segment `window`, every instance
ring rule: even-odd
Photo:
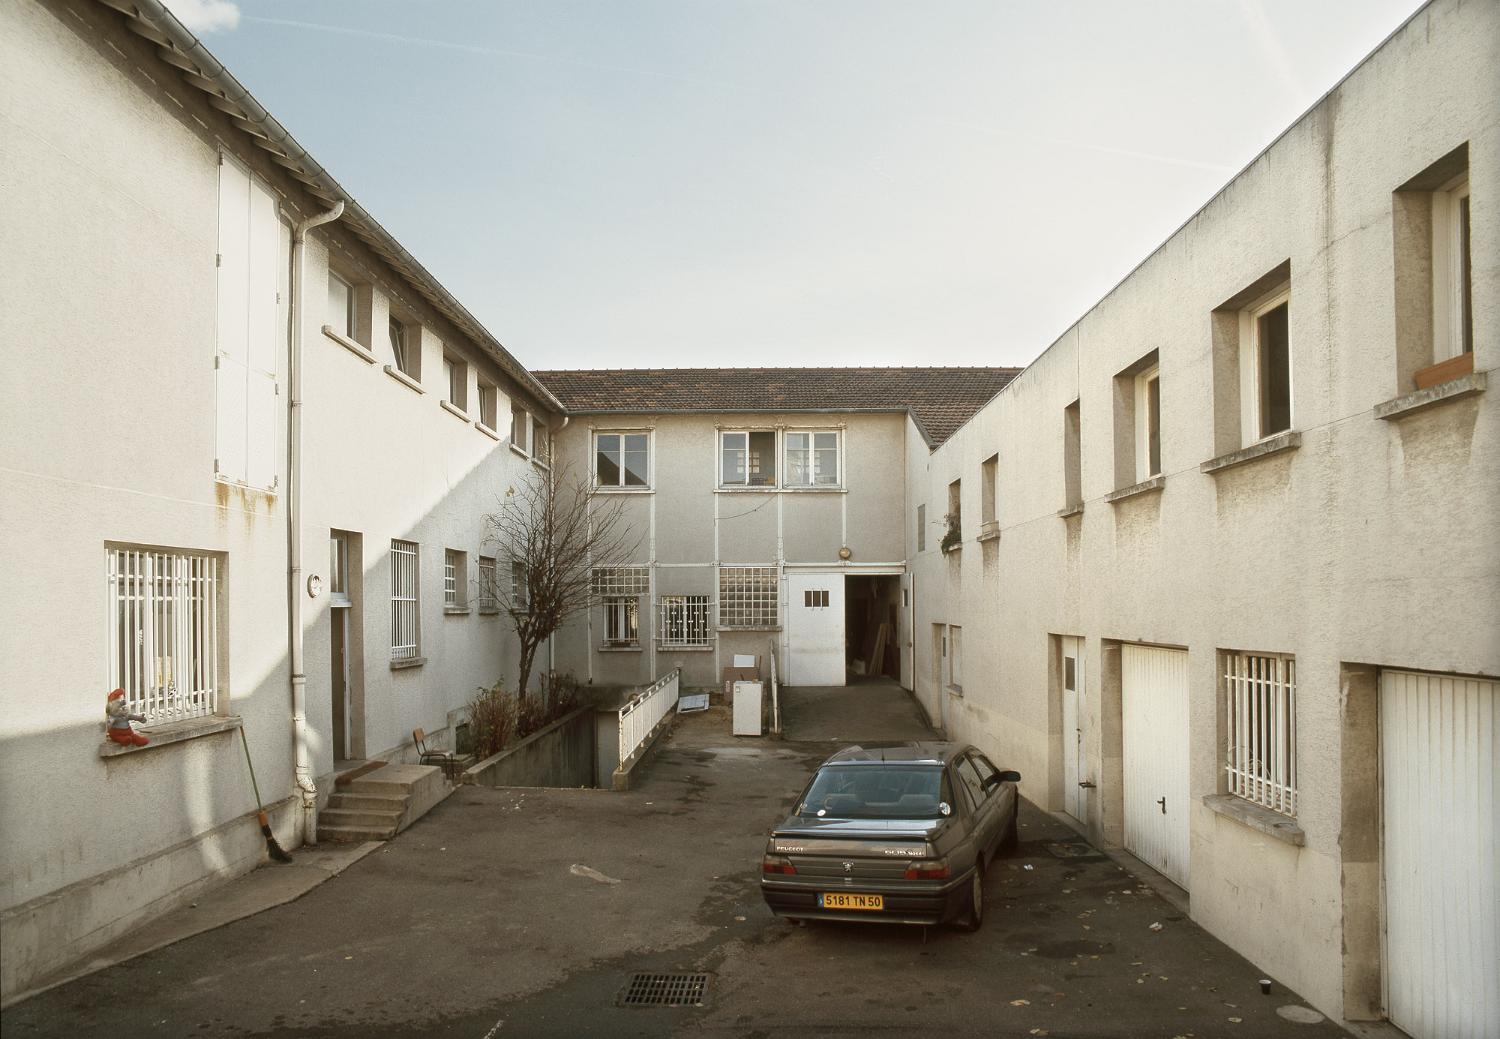
[[[499,587],[497,581],[497,562],[495,558],[481,555],[478,559],[479,596],[478,609],[481,614],[497,614],[500,608],[499,595]]]
[[[495,385],[481,379],[478,383],[479,415],[479,423],[493,432],[497,430],[498,398],[498,390]]]
[[[145,715],[148,725],[214,715],[219,707],[219,560],[212,556],[166,551],[110,549],[107,554],[107,576],[111,603],[109,688],[123,688],[130,712]]]
[[[468,365],[461,359],[452,355],[445,354],[443,361],[444,367],[444,378],[446,389],[446,400],[460,411],[467,412],[468,402]]]
[[[285,326],[278,293],[286,266],[281,257],[286,245],[275,194],[232,157],[221,155],[219,189],[216,348],[215,361],[215,477],[220,480],[267,491],[277,488],[279,423],[277,373]]]
[[[719,570],[719,625],[726,628],[772,629],[778,627],[778,584],[776,567],[755,567],[721,566]]]
[[[1282,289],[1249,312],[1251,353],[1255,384],[1253,397],[1256,409],[1256,439],[1263,439],[1291,428],[1292,418],[1291,383],[1291,365],[1288,322],[1289,310],[1289,289]]]
[[[649,486],[649,436],[646,432],[634,433],[596,433],[595,438],[595,467],[596,485],[602,488],[636,487],[644,488]]]
[[[634,596],[609,596],[604,599],[605,627],[605,646],[612,648],[636,648],[639,644],[638,615],[638,598]]]
[[[529,575],[524,560],[513,556],[511,560],[510,595],[510,606],[512,613],[525,614],[530,611],[530,598]]]
[[[529,453],[531,422],[530,414],[518,404],[512,403],[511,441],[512,446],[523,453]]]
[[[963,682],[962,663],[962,627],[949,625],[948,662],[948,684],[950,688],[961,691]]]
[[[786,465],[785,470],[785,485],[789,487],[805,487],[810,486],[837,487],[840,483],[839,462],[840,435],[838,431],[790,431],[785,434]]]
[[[966,756],[955,762],[956,771],[963,786],[967,791],[971,804],[977,807],[983,803],[986,795],[983,786],[983,782],[972,760]]]
[[[962,546],[962,508],[961,479],[948,484],[948,510],[944,517],[946,529],[940,548],[946,553]]]
[[[728,487],[776,487],[775,463],[776,435],[774,431],[725,431],[720,433],[721,457],[721,485]]]
[[[917,505],[916,516],[916,535],[917,551],[921,552],[926,550],[926,508],[925,504]]]
[[[987,786],[992,778],[998,774],[998,770],[982,755],[972,751],[967,757],[968,761],[973,765],[981,781],[981,789],[985,790],[986,796],[992,796],[999,786]]]
[[[702,648],[710,645],[709,611],[709,597],[705,595],[666,595],[658,599],[660,616],[656,637],[663,648]]]
[[[830,595],[828,589],[805,589],[804,594],[804,608],[828,608],[830,604]]]
[[[444,606],[450,608],[467,609],[467,553],[447,548],[444,559]]]
[[[352,604],[349,582],[349,535],[340,531],[332,531],[330,537],[330,564],[328,585],[330,597],[330,606],[335,607],[346,607]]]
[[[1064,493],[1064,511],[1070,511],[1081,508],[1083,504],[1081,480],[1081,401],[1075,401],[1065,408],[1063,433]]]
[[[534,459],[547,464],[550,460],[550,449],[549,430],[544,417],[534,417],[531,449],[531,453]]]
[[[414,326],[408,325],[392,315],[388,323],[390,345],[397,369],[403,374],[414,380],[420,380],[420,361],[419,330]]]
[[[417,543],[394,539],[391,543],[391,660],[415,659],[419,656],[420,646],[419,553]]]
[[[1295,664],[1293,657],[1273,654],[1235,653],[1221,653],[1224,664],[1228,791],[1236,796],[1293,817],[1297,815]]]
[[[1160,377],[1159,366],[1153,366],[1135,378],[1136,416],[1136,471],[1137,483],[1161,475],[1160,431]]]
[[[650,569],[645,566],[613,566],[609,567],[594,567],[591,571],[591,592],[595,597],[649,594]]]
[[[1472,280],[1470,228],[1470,184],[1466,173],[1433,192],[1433,271],[1434,361],[1448,360],[1473,351]]]
[[[327,323],[332,330],[347,339],[354,340],[356,333],[356,293],[352,284],[330,270],[328,277],[328,290]]]
[[[981,466],[982,488],[981,511],[981,536],[998,533],[998,453],[984,461]]]
[[[1399,396],[1464,377],[1473,371],[1473,281],[1470,207],[1469,146],[1465,141],[1392,192],[1392,226],[1394,250],[1394,299],[1396,363],[1396,391]]]

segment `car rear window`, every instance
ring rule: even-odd
[[[943,813],[939,805],[952,805],[952,796],[944,771],[940,766],[887,766],[863,765],[829,765],[819,770],[798,807],[798,815],[808,817],[899,819],[939,818]]]

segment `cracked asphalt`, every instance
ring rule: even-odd
[[[1346,1034],[1329,1022],[1296,1024],[1282,1015],[1306,1004],[1278,984],[1262,996],[1257,969],[1189,921],[1146,885],[1050,816],[1024,804],[1019,851],[996,862],[986,882],[987,920],[979,934],[874,924],[793,925],[770,915],[758,895],[758,863],[765,836],[821,758],[857,734],[837,732],[856,717],[864,739],[923,734],[920,717],[899,689],[856,687],[788,702],[787,731],[813,740],[735,740],[724,708],[683,717],[634,790],[621,794],[595,790],[462,788],[396,839],[300,899],[65,985],[8,1009],[0,1021],[6,1036],[464,1037],[717,1035],[738,1036],[917,1034],[1079,1037],[1320,1037]],[[702,1008],[617,1007],[620,988],[638,971],[706,971],[711,985]]]

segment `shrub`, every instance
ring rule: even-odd
[[[497,754],[507,746],[529,736],[576,709],[580,704],[579,687],[572,675],[553,672],[545,676],[542,695],[518,697],[506,691],[500,683],[488,688],[479,688],[467,707],[476,755],[481,759]]]

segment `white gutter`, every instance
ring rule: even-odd
[[[303,276],[306,234],[313,228],[336,220],[344,213],[344,203],[338,200],[331,210],[308,218],[297,224],[293,232],[288,310],[291,330],[288,370],[289,391],[288,476],[286,503],[289,555],[288,585],[290,677],[295,748],[295,778],[302,800],[305,845],[317,844],[317,793],[307,739],[304,651],[302,565],[300,517],[301,481],[302,377],[303,318],[300,312],[304,295]]]

